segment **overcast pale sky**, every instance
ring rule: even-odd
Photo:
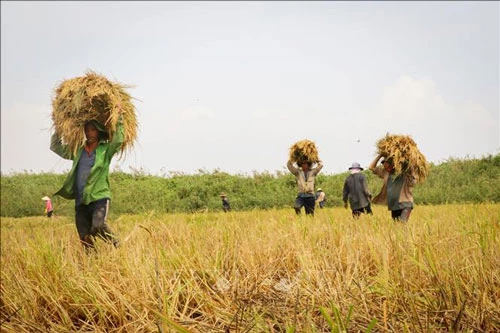
[[[274,2],[130,2],[35,2],[1,1],[1,172],[67,172],[72,164],[49,150],[51,131],[51,104],[55,87],[64,80],[83,75],[90,69],[114,81],[135,86],[127,91],[136,99],[139,134],[135,148],[120,160],[116,159],[111,166],[127,172],[141,168],[149,174],[167,174],[171,171],[189,173],[219,169],[233,174],[285,170],[289,147],[298,140],[309,139],[316,143],[327,174],[344,172],[356,160],[365,168],[375,156],[375,143],[387,133],[411,135],[429,161],[439,163],[450,158],[480,157],[500,152],[499,83],[499,2],[393,2],[278,1]]]

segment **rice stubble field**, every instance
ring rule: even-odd
[[[212,212],[193,214],[163,214],[123,215],[109,219],[110,227],[120,235],[121,245],[118,249],[102,242],[97,243],[97,253],[86,255],[79,244],[73,218],[61,216],[50,219],[45,217],[1,218],[1,274],[0,319],[2,332],[68,331],[119,332],[436,332],[500,332],[500,204],[480,204],[454,204],[435,206],[416,206],[408,223],[393,222],[385,206],[374,206],[374,215],[354,220],[348,209],[338,208],[317,209],[314,217],[296,216],[292,208],[283,210],[261,210],[228,213]]]

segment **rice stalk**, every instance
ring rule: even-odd
[[[423,183],[429,174],[430,166],[425,157],[420,151],[411,136],[399,135],[390,135],[388,132],[385,137],[377,141],[376,145],[377,149],[377,153],[384,156],[384,158],[392,160],[396,174],[400,174],[404,173],[412,175],[416,179],[417,183]]]
[[[122,112],[124,131],[124,141],[120,149],[122,153],[132,147],[137,136],[137,126],[136,109],[129,94],[125,89],[131,87],[116,82],[112,82],[105,77],[89,70],[84,76],[64,80],[57,86],[52,102],[52,118],[54,130],[68,147],[74,152],[85,143],[84,124],[90,120],[96,120],[105,126],[111,140],[115,134],[121,107]]]
[[[297,164],[301,164],[302,162],[306,162],[315,163],[319,162],[318,150],[314,142],[308,139],[304,139],[297,142],[292,145],[289,149],[289,157],[292,162],[296,162]]]

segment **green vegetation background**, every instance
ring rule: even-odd
[[[114,170],[110,175],[110,183],[113,195],[110,213],[111,217],[122,214],[135,214],[153,211],[160,212],[183,212],[216,211],[222,209],[219,193],[223,192],[227,194],[233,210],[248,210],[292,207],[296,194],[295,177],[286,171],[277,171],[273,173],[255,173],[251,175],[233,175],[217,170],[211,172],[200,170],[194,175],[175,173],[164,176],[150,175],[141,170],[133,170],[132,174]],[[500,202],[500,154],[483,157],[479,159],[450,159],[438,165],[432,164],[430,175],[424,184],[417,185],[414,191],[415,205],[457,203]],[[52,196],[63,184],[67,174],[57,174],[49,173],[35,174],[24,172],[1,176],[1,217],[39,216],[43,215],[44,204],[41,198],[46,195],[52,197],[56,215],[74,215],[74,201]],[[343,183],[349,172],[331,175],[320,173],[316,180],[316,188],[322,188],[327,196],[327,207],[341,206]],[[364,170],[372,194],[377,194],[383,182],[368,170]]]

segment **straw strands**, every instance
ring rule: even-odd
[[[123,113],[124,141],[120,149],[121,153],[132,147],[137,135],[137,121],[135,111],[135,107],[131,101],[132,97],[124,90],[130,86],[110,81],[105,77],[88,70],[85,76],[64,80],[55,90],[55,95],[52,101],[52,118],[55,131],[63,141],[74,152],[85,142],[84,125],[86,121],[95,119],[105,126],[111,140],[115,132],[121,108]]]
[[[384,157],[393,161],[396,174],[408,173],[415,177],[417,182],[421,183],[425,180],[429,173],[430,166],[425,157],[418,148],[416,143],[410,136],[400,135],[390,135],[388,132],[385,137],[377,141],[376,145],[379,154],[383,155]]]
[[[306,161],[313,163],[317,163],[319,160],[318,152],[316,146],[314,142],[306,139],[294,143],[289,150],[289,157],[292,162],[296,162],[297,164],[301,164],[301,162]]]

